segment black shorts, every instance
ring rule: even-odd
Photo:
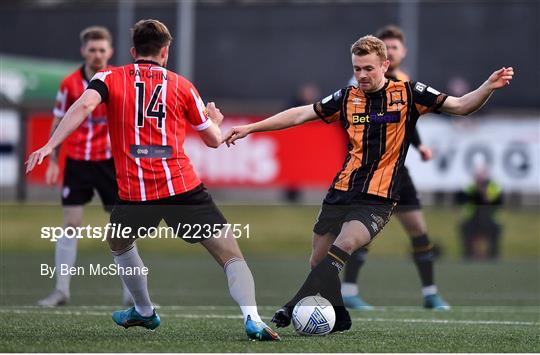
[[[89,161],[77,160],[66,158],[63,181],[63,186],[61,192],[62,206],[76,206],[83,205],[91,201],[94,195],[94,190],[96,190],[101,199],[104,209],[110,212],[118,199],[117,184],[115,174],[114,161],[111,159],[100,161]]]
[[[410,176],[408,169],[404,165],[399,174],[399,185],[398,194],[400,195],[400,199],[396,206],[395,213],[403,212],[407,212],[421,209],[421,205],[416,188]]]
[[[131,201],[119,200],[111,213],[110,222],[122,228],[129,227],[131,231],[131,236],[135,237],[144,235],[148,228],[157,227],[163,218],[168,227],[172,227],[176,236],[181,238],[190,243],[196,243],[210,237],[223,228],[227,221],[212,199],[204,185],[201,184],[194,189],[184,193],[161,199],[148,201]]]
[[[372,239],[380,232],[389,220],[395,205],[395,201],[377,196],[364,194],[356,194],[353,197],[350,192],[345,192],[337,190],[331,189],[327,195],[324,201],[313,230],[314,233],[321,235],[330,233],[335,236],[339,235],[343,223],[354,220],[358,221],[365,225],[369,232]]]

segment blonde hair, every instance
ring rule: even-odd
[[[385,43],[381,40],[371,35],[367,35],[362,37],[352,44],[351,49],[351,54],[362,56],[368,55],[374,53],[383,61],[387,60],[387,51]]]

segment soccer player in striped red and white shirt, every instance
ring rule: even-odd
[[[99,195],[106,211],[110,212],[118,197],[107,123],[107,107],[101,104],[86,116],[83,123],[68,137],[64,146],[67,156],[65,165],[61,195],[63,210],[64,227],[78,227],[82,224],[83,206],[92,200],[95,190]],[[105,27],[93,26],[85,29],[80,33],[81,47],[81,55],[84,59],[84,64],[66,77],[61,82],[53,112],[54,118],[51,130],[52,135],[70,107],[84,92],[95,73],[107,67],[113,52],[112,45],[112,37]],[[60,270],[63,266],[69,268],[73,267],[76,259],[77,240],[73,238],[59,238],[55,244],[55,262],[56,270]],[[43,306],[55,306],[67,303],[70,297],[70,275],[57,272],[55,290],[37,303]],[[59,176],[59,167],[57,159],[58,146],[50,157],[46,173],[46,183],[50,185],[56,184]],[[124,286],[123,304],[132,304],[131,296]]]
[[[156,227],[163,218],[169,226],[175,228],[187,225],[194,229],[211,227],[210,233],[197,235],[184,233],[178,236],[191,243],[200,242],[224,269],[227,276],[230,293],[242,310],[246,332],[249,338],[256,340],[278,340],[279,336],[263,323],[257,311],[253,278],[227,222],[200,181],[183,149],[186,124],[191,124],[208,147],[217,148],[221,143],[221,124],[223,116],[212,102],[206,108],[195,87],[186,79],[175,73],[165,69],[172,37],[164,24],[155,20],[140,20],[133,28],[133,47],[131,51],[136,63],[116,68],[108,68],[97,73],[80,99],[72,106],[48,143],[29,157],[27,172],[40,162],[82,122],[84,116],[102,102],[106,102],[110,135],[118,182],[120,199],[111,215],[111,222],[140,232],[142,228]],[[112,313],[116,324],[126,327],[139,326],[154,330],[161,322],[153,307],[148,294],[146,275],[138,272],[133,275],[120,275],[134,298],[135,308]],[[109,235],[108,240],[116,265],[133,270],[144,268],[133,239],[116,238]]]

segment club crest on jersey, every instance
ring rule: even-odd
[[[400,111],[389,111],[391,112],[368,113],[352,114],[352,124],[355,125],[371,124],[396,123],[400,121]]]
[[[403,98],[403,94],[401,90],[395,90],[390,92],[390,105],[394,105],[405,104],[405,102]]]

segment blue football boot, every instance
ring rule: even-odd
[[[144,317],[139,314],[134,307],[133,307],[126,310],[113,312],[112,317],[116,324],[125,328],[136,326],[140,326],[146,328],[150,330],[155,330],[160,324],[160,318],[158,314],[154,310],[152,315],[148,317]]]
[[[347,297],[343,297],[343,301],[346,308],[367,311],[375,309],[374,308],[374,307],[363,300],[361,297],[357,296],[345,296]]]
[[[436,310],[442,310],[442,311],[451,309],[450,305],[438,294],[434,294],[430,295],[424,296],[424,308]]]
[[[263,322],[256,322],[251,319],[251,316],[248,316],[245,325],[246,334],[250,340],[267,341],[276,341],[280,340],[280,336]]]

